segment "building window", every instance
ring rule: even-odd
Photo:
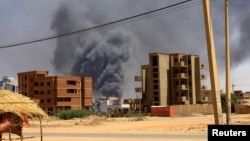
[[[67,89],[67,93],[75,93],[75,89]]]
[[[69,102],[71,101],[71,98],[58,98],[57,101],[64,102],[62,101],[66,102],[64,101]]]
[[[71,100],[71,98],[64,98],[64,101],[66,101],[70,102]]]
[[[40,103],[44,103],[44,100],[42,99],[41,98]]]
[[[47,99],[47,103],[50,103],[52,101],[49,99]]]
[[[42,82],[41,81],[40,86],[44,86],[44,83]]]
[[[158,85],[154,85],[154,89],[157,90],[158,90]]]
[[[154,97],[154,101],[156,102],[159,101],[159,97]]]
[[[158,79],[154,80],[154,83],[157,84],[158,84]]]
[[[175,84],[178,85],[179,83],[179,81],[175,81]]]
[[[153,68],[153,72],[158,72],[158,68]]]
[[[189,82],[189,86],[192,86],[192,82]]]
[[[47,82],[47,86],[50,86],[50,82]]]
[[[153,66],[158,66],[158,60],[157,56],[153,56],[152,59]]]
[[[192,93],[189,93],[189,97],[192,97]]]
[[[77,81],[69,80],[67,82],[68,85],[77,85]]]
[[[64,109],[67,110],[71,109],[71,107],[69,106],[65,106]]]
[[[175,70],[175,74],[178,74],[180,72],[177,70]]]
[[[34,82],[34,86],[39,86],[39,82]]]
[[[158,78],[158,73],[154,73],[153,76],[154,78]]]
[[[39,91],[38,90],[34,90],[34,94],[39,94]]]
[[[159,96],[159,93],[158,92],[154,92],[154,96]]]

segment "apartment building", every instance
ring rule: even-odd
[[[159,53],[149,53],[149,65],[141,65],[142,98],[142,102],[143,108],[149,108],[152,106],[160,106],[180,104],[195,104],[207,102],[208,98],[201,94],[201,90],[205,90],[206,88],[205,86],[201,86],[201,80],[206,79],[206,75],[201,75],[199,70],[205,68],[203,64],[201,66],[199,56],[195,55],[190,55],[178,53],[173,54]]]
[[[18,87],[19,93],[31,98],[39,101],[40,106],[49,114],[54,115],[58,110],[75,109],[79,109],[84,108],[88,109],[92,104],[92,77],[65,76],[49,76],[49,71],[39,70],[23,72],[18,73]]]
[[[237,101],[237,105],[243,105],[250,106],[250,92],[235,91],[234,92],[234,93],[236,97]]]

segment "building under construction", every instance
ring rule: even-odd
[[[18,87],[19,93],[31,98],[38,100],[41,107],[51,115],[55,114],[58,110],[73,109],[79,109],[84,108],[89,109],[92,105],[92,77],[65,76],[48,76],[49,71],[35,70],[36,71],[22,72],[18,73]]]
[[[206,90],[206,86],[201,86],[201,80],[206,79],[206,75],[201,75],[199,70],[205,68],[205,64],[200,64],[199,56],[195,55],[190,55],[177,53],[173,54],[157,53],[149,53],[149,64],[141,66],[141,79],[135,81],[141,81],[142,85],[141,89],[142,95],[142,107],[148,109],[152,106],[161,106],[183,104],[194,104],[205,103],[209,100],[206,95],[202,95],[202,91]]]

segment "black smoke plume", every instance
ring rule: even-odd
[[[97,95],[108,96],[116,96],[120,98],[122,97],[123,90],[122,86],[125,82],[125,77],[128,72],[130,72],[129,67],[132,62],[133,58],[133,48],[136,47],[136,37],[130,32],[119,29],[114,29],[106,31],[102,30],[98,30],[89,32],[87,34],[83,33],[68,37],[58,39],[53,62],[56,70],[61,73],[79,76],[89,76],[93,78],[93,87],[94,91]],[[56,31],[58,34],[67,33],[75,30],[77,26],[77,20],[72,10],[69,6],[63,5],[57,12],[52,25],[52,29]],[[86,21],[82,23],[88,25],[95,24],[85,17]],[[132,80],[134,76],[130,76]]]

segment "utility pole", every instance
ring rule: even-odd
[[[204,17],[206,36],[207,45],[208,57],[210,74],[211,88],[212,92],[212,96],[214,112],[215,124],[221,124],[223,123],[221,103],[220,94],[219,84],[217,68],[216,54],[215,49],[213,31],[211,16],[210,5],[210,0],[203,0],[203,7]]]
[[[231,116],[231,98],[230,85],[231,81],[230,76],[230,50],[229,33],[229,19],[228,12],[229,14],[228,9],[228,0],[225,0],[225,43],[226,47],[225,45],[226,59],[226,106],[227,104],[226,109],[226,123],[229,124],[230,124]]]

